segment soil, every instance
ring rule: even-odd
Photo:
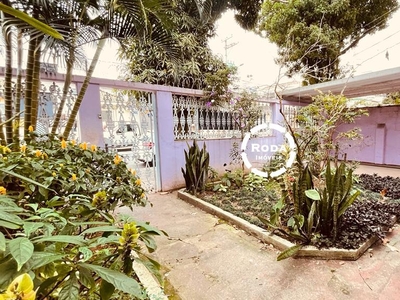
[[[379,193],[366,190],[366,186],[357,187],[363,191],[359,198],[344,214],[341,220],[339,232],[335,241],[328,237],[320,236],[312,240],[312,245],[321,248],[325,248],[332,247],[344,249],[356,249],[372,236],[375,235],[384,240],[386,232],[389,231],[400,217],[400,200],[392,199]],[[243,186],[239,188],[231,187],[225,192],[221,192],[207,191],[198,196],[203,200],[250,222],[264,229],[268,229],[266,225],[259,220],[258,216],[269,219],[269,213],[271,209],[279,199],[279,185],[271,183],[259,187],[250,189]],[[291,209],[285,209],[282,219],[289,219],[291,215]],[[278,231],[274,233],[281,235]]]

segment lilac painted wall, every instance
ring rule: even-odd
[[[188,144],[193,145],[193,140],[175,140],[173,130],[174,122],[172,108],[172,92],[159,92],[156,92],[156,108],[157,112],[156,116],[157,124],[158,148],[159,162],[158,166],[160,174],[161,188],[164,191],[183,187],[185,184],[181,169],[185,165],[184,150],[188,149]],[[229,155],[235,141],[241,144],[241,139],[212,139],[208,140],[196,140],[201,148],[205,141],[207,150],[210,154],[210,166],[220,173],[222,173],[227,169],[233,169],[230,164],[231,159]],[[278,132],[275,136],[257,139],[251,139],[248,144],[248,149],[251,149],[251,143],[260,143],[260,145],[280,145],[282,138]],[[253,166],[259,165],[263,165],[263,160],[254,156],[268,155],[271,153],[254,153],[251,156],[251,151],[246,151]]]
[[[400,166],[400,106],[386,106],[384,107],[376,107],[368,108],[369,116],[364,116],[357,120],[355,124],[348,124],[340,126],[338,130],[346,131],[355,127],[361,128],[364,139],[362,141],[348,142],[342,144],[342,148],[347,155],[347,160],[354,160],[362,162],[378,164],[393,165]]]
[[[97,84],[89,84],[85,95],[81,105],[78,113],[79,119],[78,123],[81,141],[90,143],[97,146],[104,147],[104,141],[102,125],[101,114],[100,91],[100,86]],[[83,84],[79,82],[76,84],[78,92]]]

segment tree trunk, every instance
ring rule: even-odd
[[[21,110],[22,83],[22,56],[23,48],[22,39],[23,35],[21,30],[18,30],[17,43],[17,74],[15,90],[14,106],[16,118],[15,119],[15,123],[13,135],[13,139],[15,144],[15,147],[18,147],[19,143],[19,141],[20,135],[19,137],[20,121],[21,119],[19,114]]]
[[[87,89],[98,61],[101,53],[103,49],[106,42],[106,38],[101,38],[103,39],[100,39],[94,56],[88,71],[87,70],[86,76],[83,83],[76,100],[72,111],[70,116],[69,117],[63,136],[66,140],[69,136],[71,131],[74,124],[76,120],[79,109],[85,95]]]
[[[32,38],[29,42],[28,54],[26,74],[25,83],[25,89],[24,108],[25,112],[24,113],[24,136],[27,137],[28,131],[29,126],[32,125],[32,101],[33,85],[33,81],[34,63],[35,57],[34,53],[36,46],[36,39]]]
[[[69,58],[67,62],[67,68],[66,75],[64,83],[63,91],[61,101],[56,115],[54,121],[51,132],[52,134],[56,134],[60,121],[65,104],[69,90],[72,79],[72,75],[74,62],[75,58],[75,48],[71,47],[70,52]]]
[[[37,128],[37,118],[38,114],[39,98],[39,92],[41,84],[40,83],[40,64],[41,52],[41,48],[40,43],[41,45],[42,38],[38,38],[37,41],[37,46],[34,53],[35,57],[34,68],[33,76],[32,97],[32,124],[36,130]]]
[[[8,26],[4,33],[5,41],[6,54],[5,75],[5,85],[4,89],[5,103],[5,121],[7,121],[5,125],[5,138],[6,144],[12,144],[12,131],[13,133],[12,121],[10,121],[13,115],[12,102],[13,102],[12,95],[12,39],[13,35],[12,30]]]

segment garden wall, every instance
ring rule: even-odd
[[[363,140],[342,143],[341,147],[347,155],[347,159],[358,161],[365,163],[379,164],[400,166],[400,106],[385,106],[381,107],[372,107],[368,108],[369,116],[364,116],[357,120],[355,124],[347,124],[339,126],[339,131],[346,131],[355,127],[360,128],[363,136]]]

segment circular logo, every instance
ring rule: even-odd
[[[288,170],[286,169],[291,167],[296,157],[296,146],[293,138],[287,130],[283,127],[279,125],[272,123],[268,124],[264,124],[258,125],[254,127],[248,132],[246,133],[241,145],[241,152],[242,150],[241,156],[246,167],[251,170],[251,172],[257,175],[268,178],[269,177],[276,177],[282,174]],[[289,158],[286,162],[285,166],[279,169],[268,174],[268,172],[265,172],[253,167],[249,160],[245,151],[248,143],[252,134],[254,134],[264,129],[268,129],[268,128],[276,130],[284,135],[289,145],[290,151]]]

